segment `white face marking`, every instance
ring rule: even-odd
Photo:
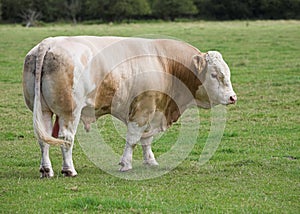
[[[205,77],[203,84],[196,93],[196,99],[200,101],[200,106],[204,107],[204,105],[212,106],[220,104],[226,105],[236,103],[236,95],[232,87],[230,79],[230,70],[228,66],[224,60],[219,52],[213,51],[209,51],[206,56],[207,66]]]

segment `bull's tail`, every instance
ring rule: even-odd
[[[52,137],[46,130],[45,126],[45,122],[43,120],[43,115],[41,101],[41,82],[42,68],[44,60],[44,58],[49,48],[49,45],[46,39],[40,43],[40,44],[38,48],[37,60],[36,61],[35,84],[35,95],[34,100],[33,117],[33,121],[34,131],[36,136],[38,140],[51,145],[66,145],[70,143],[66,141],[64,141],[64,140]]]

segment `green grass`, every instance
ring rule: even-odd
[[[81,213],[85,212],[112,213],[300,213],[300,207],[300,68],[300,21],[254,21],[248,22],[236,21],[234,22],[201,22],[101,25],[79,25],[75,27],[67,25],[51,25],[44,27],[27,29],[16,25],[0,25],[0,122],[0,212],[7,213]],[[38,170],[40,158],[39,147],[34,137],[32,125],[32,114],[24,105],[21,83],[23,59],[27,52],[43,38],[60,35],[99,35],[138,36],[151,34],[174,37],[190,43],[204,52],[210,50],[219,50],[231,69],[233,85],[239,99],[237,105],[228,107],[226,128],[222,140],[216,152],[209,162],[202,166],[197,163],[209,132],[210,124],[210,110],[200,110],[201,126],[197,142],[190,154],[179,166],[163,176],[151,180],[133,181],[120,179],[102,171],[93,164],[83,152],[76,140],[74,151],[74,162],[79,175],[75,178],[65,178],[60,175],[61,159],[60,149],[56,147],[51,148],[52,163],[56,174],[53,179],[40,179]],[[171,130],[154,144],[154,152],[158,155],[163,154],[172,146],[171,142],[175,139],[178,126],[174,126]],[[110,123],[102,119],[97,124],[106,124],[106,132],[115,151],[121,155],[125,141],[113,131]],[[136,148],[135,157],[141,159],[141,148]]]

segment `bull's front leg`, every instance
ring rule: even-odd
[[[121,165],[120,171],[123,172],[127,171],[131,169],[132,169],[132,159],[134,147],[135,147],[137,143],[141,138],[142,134],[146,128],[146,126],[144,126],[140,127],[136,122],[129,122],[127,128],[126,144],[125,147],[123,155],[119,164],[120,165]]]
[[[144,164],[152,166],[157,166],[158,164],[153,153],[151,148],[151,144],[153,140],[153,136],[146,138],[141,138],[141,143],[143,151],[144,163]]]
[[[121,165],[120,171],[123,172],[125,172],[132,169],[132,160],[133,150],[136,145],[136,143],[134,144],[127,142],[126,143],[123,155],[119,164],[120,165]]]

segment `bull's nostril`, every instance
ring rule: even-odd
[[[230,96],[230,101],[235,102],[236,100],[236,96],[234,95],[235,96]]]

